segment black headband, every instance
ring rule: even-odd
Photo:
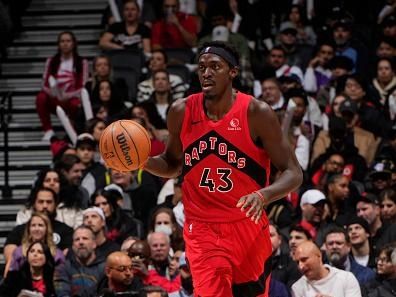
[[[224,59],[224,60],[234,67],[238,66],[238,62],[237,61],[228,51],[223,48],[214,46],[209,46],[207,47],[206,47],[200,52],[199,57],[204,54],[208,54],[208,53],[217,55]]]

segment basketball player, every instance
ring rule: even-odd
[[[237,76],[239,55],[225,43],[212,42],[204,45],[199,54],[198,71],[202,92],[177,101],[171,106],[168,116],[169,139],[166,150],[162,155],[149,158],[145,165],[146,170],[159,176],[171,178],[183,174],[183,201],[185,213],[184,236],[186,243],[186,254],[191,269],[194,287],[194,296],[204,297],[209,296],[227,297],[236,296],[268,296],[271,247],[268,222],[264,209],[269,203],[281,198],[299,186],[302,180],[302,173],[295,157],[282,134],[277,117],[268,105],[232,88],[233,79]],[[281,172],[280,176],[272,185],[268,184],[270,165],[270,160]]]

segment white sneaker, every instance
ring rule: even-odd
[[[53,130],[47,130],[44,134],[44,135],[41,140],[47,142],[49,142],[52,136],[56,135],[55,134]]]

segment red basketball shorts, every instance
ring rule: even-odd
[[[248,219],[230,223],[207,223],[200,221],[186,220],[184,227],[184,236],[186,244],[186,254],[192,275],[194,287],[194,297],[245,297],[268,296],[271,267],[271,258],[272,250],[269,233],[268,220],[264,217],[258,225]]]

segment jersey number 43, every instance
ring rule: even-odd
[[[202,188],[207,188],[209,192],[216,192],[214,191],[223,192],[230,192],[233,188],[233,183],[230,177],[231,177],[232,169],[228,168],[219,168],[215,169],[209,168],[204,168],[201,177],[199,185]],[[214,174],[214,176],[211,175]]]

